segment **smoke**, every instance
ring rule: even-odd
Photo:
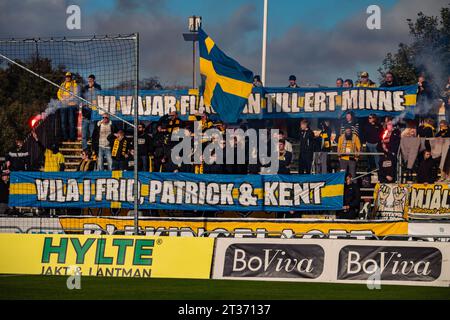
[[[42,120],[53,114],[59,109],[63,107],[63,105],[60,100],[55,99],[51,99],[46,108],[40,115]]]

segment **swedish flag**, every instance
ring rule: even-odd
[[[222,121],[229,123],[236,123],[242,111],[252,90],[253,73],[239,64],[238,62],[232,59],[219,49],[212,39],[200,28],[199,33],[200,69],[201,75],[205,77],[203,97],[205,106],[212,106],[219,115]]]

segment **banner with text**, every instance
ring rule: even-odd
[[[425,219],[434,218],[446,218],[450,217],[450,206],[449,185],[444,183],[437,183],[435,184],[377,184],[375,191],[375,210],[377,214],[384,218],[397,218],[402,216],[405,218],[421,218]]]
[[[337,118],[347,111],[353,111],[357,117],[365,117],[372,113],[383,115],[397,116],[401,114],[406,118],[413,118],[416,101],[417,85],[411,85],[389,88],[270,88],[254,88],[242,113],[241,119],[299,118]],[[140,120],[154,121],[173,111],[178,111],[182,119],[186,119],[190,115],[206,112],[212,114],[216,112],[209,106],[204,106],[203,97],[198,95],[198,90],[140,90],[138,98],[138,107]],[[134,100],[133,93],[125,90],[121,92],[104,90],[97,98],[97,105],[102,109],[132,121]],[[94,119],[100,120],[100,113],[96,111],[93,115]]]
[[[281,239],[236,239],[218,238],[215,243],[214,260],[212,275],[213,279],[316,282],[366,284],[369,289],[379,288],[383,285],[404,285],[437,286],[448,287],[450,283],[449,255],[450,243],[435,243],[415,241],[390,241],[323,239],[292,239],[288,241]]]
[[[200,238],[181,239],[173,237],[155,237],[78,235],[0,234],[0,274],[30,274],[53,275],[72,275],[77,273],[83,276],[138,277],[179,278],[186,278],[209,279],[213,252],[214,239]]]
[[[139,179],[140,209],[147,209],[237,211],[339,210],[343,207],[344,172],[319,175],[226,175],[179,173],[159,173],[139,172]],[[119,208],[132,209],[134,200],[133,191],[134,185],[133,172],[127,171],[97,172],[15,172],[11,174],[9,205],[13,207],[89,208]]]

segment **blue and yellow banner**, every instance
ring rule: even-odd
[[[177,173],[159,173],[139,172],[140,209],[196,210],[205,211],[287,211],[339,210],[343,207],[344,173],[309,175],[228,175]],[[14,207],[84,208],[121,208],[132,209],[134,200],[133,190],[134,186],[133,172],[127,171],[97,172],[16,172],[11,173],[9,206]]]
[[[372,113],[382,116],[401,116],[407,119],[415,117],[417,85],[411,85],[389,88],[277,88],[273,87],[253,88],[247,99],[239,118],[246,119],[295,118],[339,118],[347,111],[353,111],[357,117],[366,117]],[[189,115],[193,115],[204,112],[217,116],[215,109],[206,102],[207,97],[199,94],[198,90],[140,90],[138,98],[138,107],[140,120],[147,121],[154,121],[173,111],[178,111],[182,119],[187,119]],[[132,113],[134,100],[133,93],[129,91],[113,91],[103,90],[97,98],[97,104],[101,108],[126,119],[132,121],[133,117]],[[94,119],[100,120],[100,116],[96,110],[93,115]]]

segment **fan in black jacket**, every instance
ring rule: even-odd
[[[417,171],[417,182],[420,183],[434,183],[436,180],[436,161],[432,158],[431,151],[427,150],[425,150],[423,155],[423,159],[419,165],[419,167]]]
[[[306,120],[301,120],[301,127],[299,140],[300,144],[299,165],[299,174],[310,174],[312,166],[314,150],[314,135],[313,131],[309,127],[309,122]]]
[[[24,141],[21,139],[16,139],[16,143],[15,148],[8,152],[6,156],[6,166],[7,170],[14,171],[25,171],[29,170],[30,166],[30,155],[28,151],[24,146]]]
[[[285,147],[285,140],[283,139],[279,141],[279,152],[278,159],[279,163],[278,174],[290,174],[290,169],[289,167],[291,163],[292,159],[292,153],[286,150]]]
[[[343,210],[337,213],[336,215],[338,219],[355,219],[358,217],[360,205],[361,197],[360,191],[359,187],[357,183],[352,181],[352,175],[347,173],[344,189]]]
[[[383,150],[384,154],[380,158],[379,163],[379,167],[378,178],[380,183],[395,183],[396,181],[396,168],[397,160],[394,154],[388,150],[387,146],[383,143]]]

